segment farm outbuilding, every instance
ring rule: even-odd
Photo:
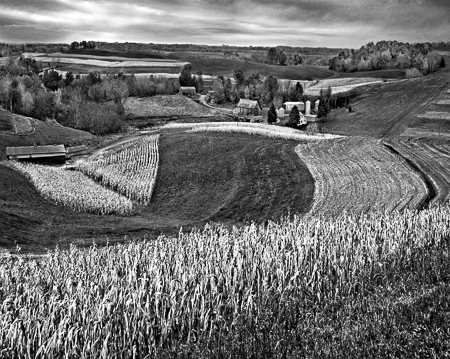
[[[294,106],[298,106],[297,107],[299,111],[304,111],[304,103],[302,102],[285,102],[284,104],[286,112],[290,112]]]
[[[6,153],[8,160],[21,160],[33,162],[41,162],[60,163],[64,163],[66,158],[66,150],[64,145],[50,145],[46,146],[35,146],[13,147],[6,147]]]
[[[196,88],[192,86],[181,86],[179,92],[180,95],[191,96],[193,96],[197,94]]]
[[[84,145],[80,145],[78,146],[68,147],[66,150],[66,157],[70,158],[74,156],[78,156],[87,154],[88,152],[88,148]]]
[[[250,100],[246,99],[240,99],[239,103],[238,103],[234,112],[236,114],[245,116],[248,115],[252,115],[259,116],[261,111],[261,110],[257,101]]]

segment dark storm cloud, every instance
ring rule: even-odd
[[[82,1],[60,0],[3,0],[0,9],[0,40],[37,41],[73,41],[82,38],[109,41],[125,41],[195,43],[259,45],[270,45],[283,44],[297,46],[336,46],[358,47],[370,41],[385,39],[396,39],[402,41],[423,41],[448,40],[449,27],[449,0],[302,0],[227,0],[140,0],[127,2],[116,0]],[[22,25],[7,28],[1,25]]]

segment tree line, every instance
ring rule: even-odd
[[[395,41],[380,41],[375,44],[371,42],[363,46],[358,50],[342,51],[336,56],[330,59],[329,68],[332,70],[343,72],[366,71],[388,69],[416,69],[416,74],[424,75],[434,72],[440,67],[445,66],[445,62],[442,57],[438,52],[433,50],[432,44],[428,43],[420,43],[412,44]]]
[[[152,76],[146,77],[137,77],[133,75],[113,74],[103,74],[99,72],[91,72],[86,75],[75,75],[70,72],[64,74],[54,69],[46,69],[41,72],[40,66],[33,60],[22,58],[11,59],[0,68],[0,105],[11,112],[44,120],[48,118],[55,119],[62,125],[88,131],[96,135],[103,135],[120,131],[125,113],[124,104],[128,96],[152,96],[162,94],[174,94],[178,92],[179,87],[178,83],[162,78]]]

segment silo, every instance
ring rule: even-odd
[[[308,101],[306,101],[306,109],[305,113],[306,115],[310,115],[311,107],[311,103],[308,99]]]

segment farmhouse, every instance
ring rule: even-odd
[[[84,155],[88,153],[88,149],[85,145],[82,145],[78,146],[68,147],[66,150],[66,157],[69,158],[76,156]]]
[[[193,96],[197,94],[196,88],[192,86],[181,86],[179,92],[180,95],[191,96]]]
[[[36,146],[14,147],[7,147],[6,152],[8,160],[21,160],[37,162],[64,163],[66,158],[66,150],[64,145],[51,145],[47,146]]]
[[[240,99],[239,103],[238,103],[236,108],[233,113],[240,115],[246,116],[247,115],[254,115],[256,116],[260,115],[260,108],[258,102],[256,101],[245,99]]]

